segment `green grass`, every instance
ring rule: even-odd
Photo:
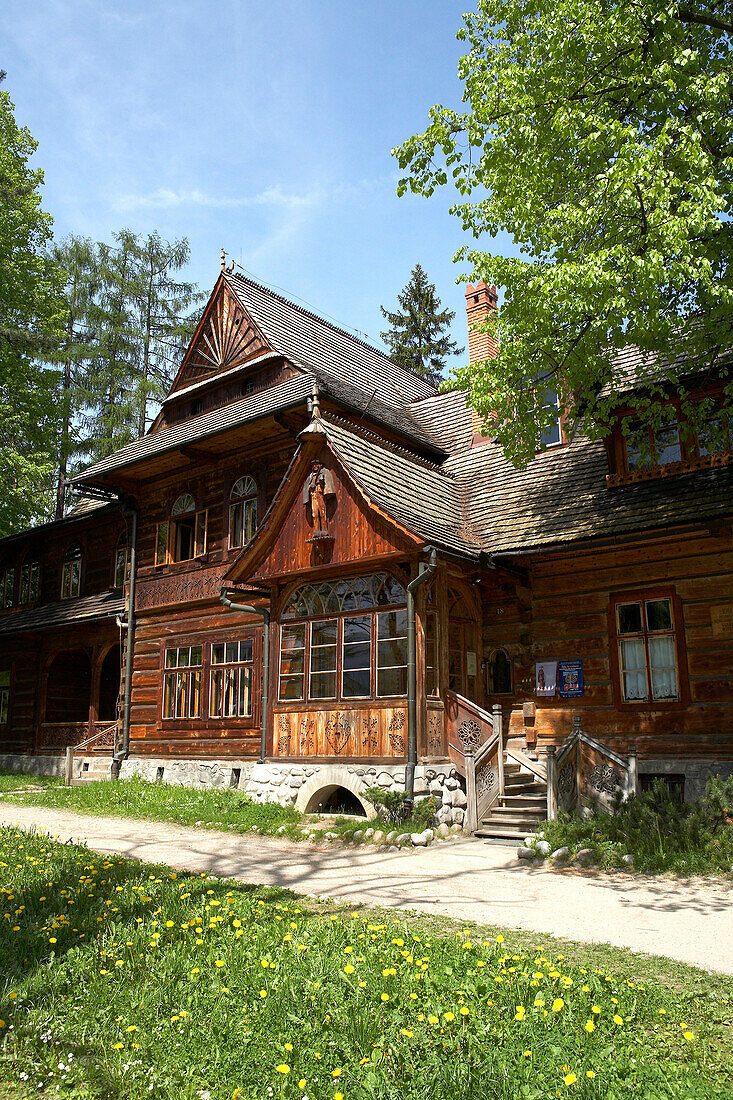
[[[40,776],[0,771],[0,794],[5,794],[13,791],[35,787],[44,789],[61,786],[62,780],[54,777]]]
[[[648,873],[673,873],[687,875],[726,875],[733,869],[733,778],[722,780],[717,776],[710,775],[703,798],[694,803],[681,803],[672,797],[661,783],[618,806],[615,813],[596,812],[585,821],[575,815],[560,812],[557,820],[542,825],[542,833],[553,849],[568,846],[573,856],[581,849],[592,849],[600,866],[611,867],[623,866],[622,856],[633,855],[635,870]]]
[[[187,787],[150,783],[136,777],[113,782],[101,781],[68,788],[55,781],[38,790],[13,794],[13,779],[17,787],[27,787],[24,778],[0,773],[0,791],[13,802],[94,815],[107,815],[168,822],[180,825],[227,830],[237,833],[256,831],[265,835],[281,835],[300,841],[311,832],[335,831],[342,840],[351,840],[354,833],[365,830],[368,825],[386,832],[396,829],[398,833],[420,831],[426,827],[426,817],[413,817],[396,826],[378,819],[368,823],[362,818],[323,821],[314,815],[305,815],[275,803],[257,803],[241,792],[229,789],[199,790]]]
[[[251,887],[91,853],[87,848],[5,828],[0,833],[4,931],[0,941],[0,1078],[8,1098],[46,1092],[68,1097],[125,1098],[302,1098],[313,1100],[457,1100],[502,1097],[731,1097],[732,980],[677,964],[597,947],[566,946],[530,933],[500,935],[452,923],[360,911],[299,899],[286,891]]]

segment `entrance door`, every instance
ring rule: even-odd
[[[478,624],[476,614],[469,601],[469,597],[451,586],[448,591],[448,656],[449,688],[472,701],[478,702],[479,681],[478,672]]]

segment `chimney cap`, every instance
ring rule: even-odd
[[[467,298],[472,295],[485,292],[488,297],[494,301],[497,301],[497,290],[495,285],[488,286],[482,279],[480,282],[475,285],[469,283],[466,288],[465,295]]]

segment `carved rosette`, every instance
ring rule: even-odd
[[[604,794],[614,794],[617,789],[621,788],[622,784],[622,778],[619,772],[611,764],[605,763],[599,763],[593,768],[588,777],[586,786],[589,791]]]
[[[490,765],[486,765],[476,774],[476,790],[479,801],[484,797],[490,795],[498,786],[498,777],[496,772]]]
[[[480,746],[481,740],[481,726],[476,720],[472,719],[465,719],[460,725],[458,731],[458,735],[461,745],[465,752],[475,753]]]
[[[406,721],[406,712],[401,710],[394,713],[390,722],[388,733],[389,742],[393,752],[397,755],[401,756],[405,754],[405,740],[402,732],[404,729]]]

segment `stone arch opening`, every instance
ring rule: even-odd
[[[342,814],[367,818],[366,807],[359,797],[345,787],[333,784],[328,784],[312,795],[306,810],[309,813]]]
[[[343,811],[370,819],[376,817],[376,811],[363,795],[361,782],[357,776],[347,770],[346,766],[333,765],[321,767],[316,774],[312,775],[300,789],[294,807],[302,813],[335,812],[331,809],[321,809],[334,801],[357,808]]]

